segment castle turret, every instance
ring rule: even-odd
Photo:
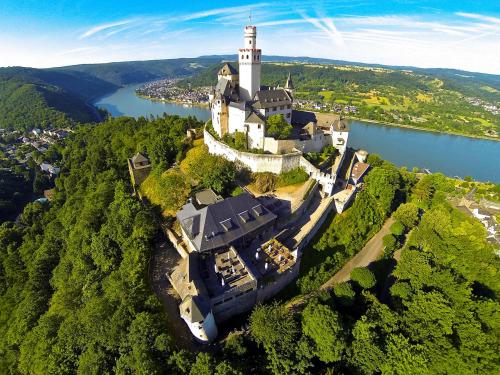
[[[261,66],[261,50],[257,49],[256,40],[257,33],[255,26],[246,26],[244,32],[244,48],[239,48],[239,94],[241,99],[247,101],[252,99],[257,91],[260,90]]]
[[[285,90],[287,90],[290,95],[291,96],[292,96],[294,88],[293,82],[291,76],[291,75],[289,72],[285,85]]]

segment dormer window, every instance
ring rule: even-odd
[[[220,222],[220,223],[226,232],[230,231],[231,229],[235,228],[235,226],[230,218],[225,220]]]
[[[262,205],[258,204],[260,205],[257,205],[253,207],[252,206],[252,210],[257,216],[261,216],[264,215],[264,210],[262,206]]]

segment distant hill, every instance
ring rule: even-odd
[[[220,56],[206,56],[208,57],[190,58],[185,58],[158,60],[119,62],[96,64],[88,64],[69,66],[49,69],[48,71],[60,72],[70,74],[80,73],[103,81],[113,85],[119,86],[150,81],[161,78],[187,76],[204,69],[222,60]]]
[[[70,79],[66,76],[52,73],[48,75],[43,70],[26,68],[6,68],[0,70],[0,127],[11,129],[30,129],[34,127],[46,128],[50,125],[63,126],[79,123],[96,121],[100,119],[96,110],[85,102],[85,97],[66,90],[69,86],[80,87],[85,91],[85,79]]]
[[[212,55],[191,58],[88,64],[42,69],[14,67],[8,68],[0,68],[0,127],[26,128],[51,123],[96,121],[98,117],[95,109],[85,104],[124,85],[144,82],[169,77],[194,76],[188,80],[195,85],[209,85],[215,83],[216,72],[221,61],[236,61],[237,55]],[[264,61],[293,64],[288,66],[280,66],[276,64],[265,64],[263,70],[263,83],[270,85],[283,84],[286,73],[291,70],[296,84],[309,98],[317,98],[320,90],[333,90],[337,94],[343,94],[345,84],[350,83],[367,87],[374,86],[381,88],[395,85],[398,96],[404,90],[429,91],[429,85],[434,79],[447,90],[464,96],[477,97],[488,102],[499,103],[500,76],[449,69],[429,69],[400,66],[389,66],[309,57],[265,56]],[[306,65],[318,64],[340,66],[390,69],[385,74],[367,71],[321,69]],[[491,122],[487,119],[482,122],[486,127]]]
[[[144,82],[160,78],[186,76],[213,65],[221,58],[192,58],[165,60],[143,61],[80,65],[46,69],[39,69],[19,67],[0,68],[0,128],[27,129],[35,127],[45,127],[51,124],[56,125],[65,125],[96,121],[100,119],[98,111],[87,103],[124,85]]]

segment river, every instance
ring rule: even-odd
[[[349,147],[364,149],[371,153],[375,153],[399,166],[426,168],[434,172],[441,172],[450,176],[472,176],[475,180],[500,182],[500,142],[403,128],[354,120],[350,120]],[[186,116],[190,115],[204,121],[210,118],[208,108],[203,107],[153,101],[141,98],[135,95],[135,89],[141,85],[131,85],[119,89],[95,102],[96,106],[106,108],[114,117],[123,115],[136,117],[154,115],[161,115],[165,113]]]

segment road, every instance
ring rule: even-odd
[[[367,243],[360,252],[359,252],[338,271],[337,273],[321,286],[320,290],[329,290],[336,284],[350,280],[350,274],[354,268],[365,267],[380,257],[383,252],[383,237],[390,233],[390,227],[394,222],[393,217],[386,220],[383,226]]]
[[[388,218],[381,229],[370,239],[360,252],[359,252],[350,260],[333,276],[320,287],[319,290],[328,290],[332,289],[334,285],[342,282],[349,281],[351,272],[354,268],[365,267],[380,258],[383,252],[383,237],[390,233],[390,227],[394,222],[394,218]],[[316,295],[316,291],[308,294],[297,297],[290,301],[286,306],[292,309],[300,309],[308,299]]]

